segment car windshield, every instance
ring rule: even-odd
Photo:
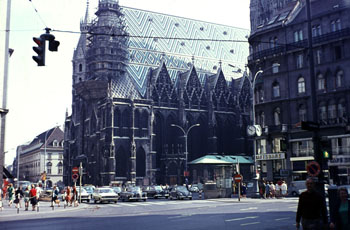
[[[141,188],[139,187],[130,187],[129,186],[128,191],[133,192],[141,192]]]
[[[82,193],[86,193],[86,191],[83,187],[82,189]],[[80,190],[80,188],[78,187],[76,189],[78,193]]]
[[[106,189],[108,188],[104,189],[99,189],[98,192],[101,193],[113,193],[115,192],[111,189]]]
[[[154,186],[154,189],[157,191],[162,191],[163,190],[161,186]]]
[[[121,192],[121,188],[119,187],[113,187],[113,190],[116,192]]]
[[[178,191],[182,191],[183,192],[188,191],[186,187],[184,186],[178,186],[177,189]]]
[[[83,188],[88,192],[92,192],[94,190],[90,187],[85,187],[87,188]]]

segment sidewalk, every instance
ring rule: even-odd
[[[88,205],[84,203],[78,205],[78,207],[71,207],[67,206],[65,208],[62,201],[60,206],[59,208],[56,204],[53,208],[49,206],[51,206],[51,202],[44,201],[40,201],[39,204],[39,208],[34,211],[32,211],[32,206],[30,205],[27,212],[26,210],[25,212],[24,203],[22,200],[22,208],[17,209],[13,203],[11,207],[8,206],[8,201],[4,201],[6,202],[3,202],[3,207],[2,212],[0,209],[0,220],[4,217],[12,216],[25,215],[33,215],[41,213],[58,212],[68,211],[71,210],[71,211],[80,209],[84,208]]]

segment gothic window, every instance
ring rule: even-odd
[[[280,97],[280,87],[278,82],[274,82],[272,86],[273,93],[273,97],[275,98]]]
[[[79,64],[79,72],[82,72],[82,64]]]
[[[318,74],[317,78],[317,82],[318,90],[325,90],[326,86],[325,84],[326,82],[324,77],[321,73],[319,74]]]
[[[277,107],[274,111],[274,125],[276,125],[276,126],[281,124],[281,112],[279,107]]]
[[[343,70],[340,70],[336,72],[336,80],[335,78],[336,82],[335,82],[336,84],[336,88],[342,87],[343,81]]]
[[[145,152],[143,148],[139,148],[137,152],[136,153],[136,176],[139,177],[144,177],[146,174],[146,156]]]
[[[302,77],[301,76],[298,80],[298,94],[302,94],[305,93],[305,79]]]
[[[307,119],[307,113],[305,105],[301,104],[300,106],[299,104],[299,112],[298,110],[299,117],[299,121],[306,121]]]

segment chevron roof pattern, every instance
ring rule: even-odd
[[[236,78],[241,76],[232,72],[233,68],[228,66],[228,63],[244,69],[249,52],[247,37],[249,30],[223,25],[174,16],[127,7],[122,7],[127,27],[127,31],[131,36],[129,42],[129,52],[130,56],[127,70],[140,94],[144,97],[146,90],[147,74],[150,68],[158,68],[163,59],[173,82],[177,82],[178,73],[188,71],[192,63],[195,65],[202,84],[204,84],[206,74],[211,74],[216,73],[221,66],[226,78],[230,81],[232,77]],[[245,41],[243,42],[234,42],[236,41]]]

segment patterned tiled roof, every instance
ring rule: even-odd
[[[233,42],[237,40],[245,40],[249,32],[247,29],[243,29],[201,21],[168,15],[126,7],[122,7],[128,32],[131,36],[129,40],[129,49],[130,57],[127,70],[137,90],[143,97],[146,92],[147,80],[146,76],[150,68],[158,68],[163,60],[165,63],[170,76],[173,82],[177,81],[178,72],[188,72],[193,62],[196,67],[197,73],[203,85],[204,84],[206,75],[210,72],[214,74],[220,66],[219,62],[222,62],[222,69],[228,80],[238,77],[227,64],[230,63],[243,69],[249,52],[248,43]],[[198,40],[187,40],[182,38],[193,38]],[[230,42],[218,40],[233,40]]]

